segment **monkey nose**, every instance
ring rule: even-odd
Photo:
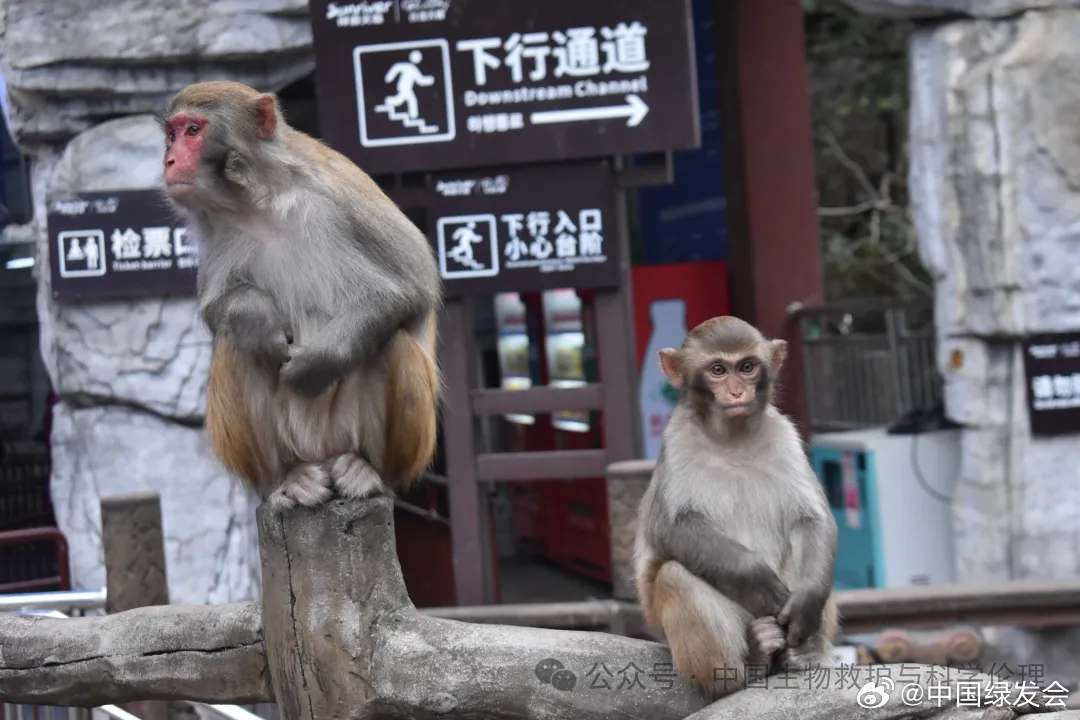
[[[165,157],[165,166],[168,167],[175,165],[176,161],[176,159],[167,157],[166,159]]]

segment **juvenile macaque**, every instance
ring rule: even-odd
[[[765,675],[781,667],[798,668],[825,662],[837,629],[837,613],[832,590],[838,531],[825,496],[793,424],[773,406],[775,381],[786,354],[785,340],[768,340],[750,324],[730,316],[708,320],[691,331],[680,349],[665,348],[658,353],[662,369],[682,396],[667,425],[653,475],[640,507],[635,553],[636,584],[646,620],[666,633],[676,668],[716,696],[728,694]]]
[[[286,124],[275,97],[235,82],[206,82],[187,87],[172,100],[162,121],[165,133],[164,182],[168,198],[186,216],[189,231],[199,242],[198,290],[200,311],[216,342],[207,391],[207,426],[213,449],[227,470],[253,487],[276,510],[320,504],[334,496],[359,497],[407,485],[426,469],[435,450],[437,404],[442,384],[434,357],[441,283],[434,257],[425,237],[365,173],[345,157]]]

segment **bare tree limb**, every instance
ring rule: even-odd
[[[546,719],[634,718],[681,719],[707,704],[705,695],[672,672],[670,651],[663,645],[608,634],[469,623],[434,618],[417,611],[408,598],[395,551],[391,502],[384,497],[361,502],[334,501],[314,510],[295,509],[277,517],[264,506],[258,511],[263,560],[263,591],[267,652],[282,716],[299,720],[361,717]]]
[[[87,706],[146,699],[185,699],[219,703],[266,702],[274,695],[282,717],[293,720],[497,718],[503,720],[646,718],[653,720],[747,720],[770,717],[840,720],[868,715],[856,702],[860,686],[888,669],[877,667],[819,669],[770,677],[764,690],[749,688],[711,704],[703,692],[675,673],[665,645],[603,633],[470,623],[433,617],[417,611],[408,598],[395,550],[392,501],[385,496],[362,501],[335,500],[320,507],[275,514],[264,505],[258,512],[263,572],[263,611],[253,604],[145,607],[98,618],[64,620],[0,615],[0,702]],[[894,700],[872,716],[1011,720],[1018,693],[1012,682],[1006,707],[983,710],[957,707],[958,681],[979,680],[984,691],[992,681],[987,675],[909,664],[889,676],[895,681]],[[924,687],[918,709],[901,695],[903,681]],[[928,688],[943,681],[954,693],[936,707]],[[1032,694],[1045,707],[1046,694]],[[1079,712],[1061,718],[1080,720]]]
[[[157,606],[141,608],[101,617],[67,619],[0,614],[0,700],[7,702],[87,707],[146,699],[186,699],[217,703],[272,702],[262,637],[259,605],[246,603],[216,606]]]

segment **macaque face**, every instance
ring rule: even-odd
[[[173,198],[180,200],[197,187],[201,159],[209,123],[206,117],[196,113],[180,112],[168,118],[165,123],[166,149],[164,160],[164,178],[168,191]]]
[[[755,355],[739,355],[719,354],[710,359],[701,370],[703,384],[708,386],[719,409],[728,417],[744,416],[759,409],[758,396],[758,383],[768,378],[762,366],[762,360]]]
[[[673,386],[687,388],[726,418],[746,417],[762,411],[771,400],[771,386],[784,359],[787,344],[782,340],[766,340],[758,330],[748,323],[733,317],[721,317],[706,321],[691,331],[681,349],[668,348],[660,351],[660,364]]]

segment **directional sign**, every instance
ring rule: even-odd
[[[114,297],[191,296],[195,294],[198,261],[195,242],[188,235],[182,224],[156,190],[83,193],[50,198],[47,209],[47,220],[53,297],[59,300]]]
[[[433,176],[428,199],[429,238],[435,250],[447,297],[504,292],[534,292],[556,288],[598,288],[618,286],[620,252],[613,206],[614,189],[612,171],[607,161],[584,161],[483,171],[449,173]]]
[[[1033,435],[1053,435],[1073,433],[1080,433],[1080,332],[1028,336],[1023,343],[1024,363],[1030,428]]]
[[[343,3],[311,0],[322,132],[325,140],[372,174],[489,166],[693,148],[701,144],[690,0],[550,0],[527,2],[500,0],[357,0]]]

